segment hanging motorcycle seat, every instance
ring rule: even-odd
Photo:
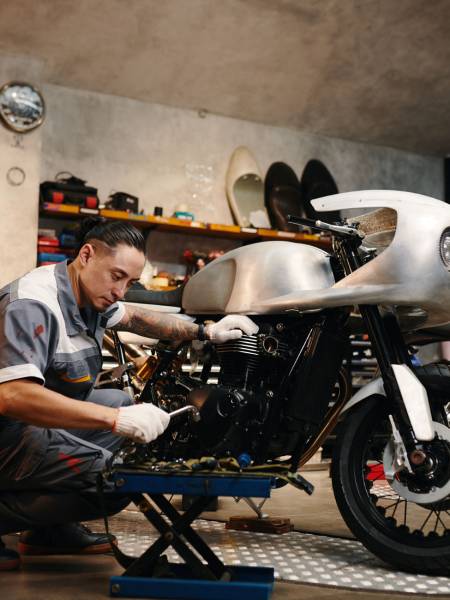
[[[229,204],[235,221],[241,227],[269,227],[269,219],[264,206],[264,193],[262,179],[260,171],[255,159],[250,152],[248,148],[240,145],[232,154],[226,176],[226,192]]]
[[[311,205],[311,200],[339,193],[337,186],[331,174],[322,162],[315,159],[310,159],[306,165],[303,171],[300,182],[303,195],[303,199],[308,218],[315,219],[319,219],[323,221],[332,223],[341,220],[339,211],[325,212],[317,213]]]
[[[284,231],[288,231],[299,232],[298,226],[287,222],[287,215],[293,215],[301,217],[307,217],[303,201],[300,184],[294,171],[286,164],[282,162],[275,162],[269,168],[266,175],[264,186],[264,195],[265,205],[273,228]]]

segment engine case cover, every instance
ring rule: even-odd
[[[292,242],[270,241],[257,243],[235,249],[225,254],[203,268],[190,279],[185,287],[182,300],[183,309],[189,314],[212,314],[235,313],[257,314],[251,307],[262,301],[293,292],[298,292],[330,288],[335,282],[329,255],[324,251],[313,246]],[[263,309],[257,313],[262,314],[267,311]]]

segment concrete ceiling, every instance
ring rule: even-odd
[[[0,4],[0,51],[42,59],[45,63],[44,80],[50,83],[191,109],[204,109],[213,113],[349,139],[391,146],[424,154],[444,155],[450,152],[450,0],[37,0],[3,0]]]

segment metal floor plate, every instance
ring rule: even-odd
[[[391,569],[384,564],[367,551],[362,544],[354,540],[297,532],[275,535],[226,530],[224,523],[215,521],[197,520],[193,526],[222,560],[229,565],[274,567],[276,579],[285,581],[336,587],[398,592],[413,594],[421,594],[450,596],[450,578],[410,574]],[[141,522],[137,531],[136,524],[131,523],[122,532],[116,533],[120,548],[127,554],[139,556],[157,536],[157,532],[148,525]],[[180,562],[178,555],[170,549],[166,554],[171,562]]]

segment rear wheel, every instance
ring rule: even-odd
[[[388,418],[388,412],[383,397],[373,396],[357,407],[347,416],[336,443],[332,467],[333,488],[339,509],[347,525],[358,539],[372,552],[384,561],[404,570],[439,575],[448,575],[450,571],[450,496],[429,504],[430,493],[437,488],[425,489],[423,481],[417,482],[417,489],[422,493],[406,493],[401,495],[393,489],[385,477],[386,448],[391,438],[391,428]],[[448,474],[450,447],[448,434],[445,440],[435,442],[439,453],[442,469]],[[446,417],[444,432],[448,433],[448,421]],[[413,502],[408,496],[415,497]]]

